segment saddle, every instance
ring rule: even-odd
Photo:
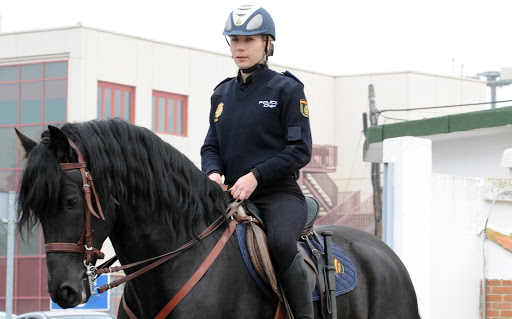
[[[246,200],[237,213],[242,216],[249,216],[248,221],[238,225],[241,229],[237,229],[237,235],[241,243],[241,250],[247,265],[261,289],[271,298],[273,292],[279,301],[276,311],[275,318],[286,318],[286,312],[291,313],[287,304],[286,299],[279,285],[276,274],[269,255],[263,218],[261,213],[253,202]],[[335,296],[336,284],[335,280],[336,270],[333,264],[332,251],[329,237],[329,244],[325,245],[323,240],[313,229],[314,222],[318,216],[320,206],[318,201],[312,197],[306,196],[308,211],[307,221],[297,246],[307,265],[309,265],[308,276],[310,284],[316,295],[312,300],[320,300],[323,315],[325,319],[336,312]],[[246,253],[242,248],[244,243],[248,249]],[[250,264],[248,263],[246,254],[250,260]]]

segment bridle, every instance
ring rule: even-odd
[[[221,216],[211,224],[197,236],[177,249],[159,256],[121,266],[110,267],[118,258],[113,257],[100,266],[96,267],[92,264],[92,258],[103,259],[105,254],[92,246],[91,214],[97,218],[105,219],[94,184],[93,179],[82,154],[76,145],[68,138],[69,145],[77,152],[78,163],[60,163],[61,169],[65,171],[79,169],[81,174],[83,185],[82,189],[85,203],[85,221],[82,233],[77,243],[45,243],[45,252],[67,252],[84,254],[84,264],[91,294],[96,293],[100,294],[140,275],[173,258],[192,247],[200,241],[211,234],[227,221],[230,216],[231,220],[229,225],[217,243],[203,263],[189,280],[161,311],[156,318],[165,318],[188,293],[206,272],[223,248],[233,233],[236,225],[240,221],[245,221],[247,216],[234,215],[242,202],[236,201],[231,203],[226,210],[226,216]],[[122,278],[109,283],[100,287],[94,288],[96,279],[100,274],[116,272],[150,262],[150,264]],[[123,296],[123,306],[131,318],[136,318],[129,309]],[[91,191],[95,198],[98,213],[93,209]]]
[[[104,254],[98,249],[92,247],[91,215],[97,218],[105,219],[94,185],[92,176],[88,169],[83,157],[83,156],[75,144],[70,140],[68,140],[71,147],[75,149],[78,155],[78,163],[61,163],[60,165],[63,170],[67,171],[77,169],[79,169],[81,173],[83,185],[82,189],[84,196],[85,204],[85,219],[84,228],[80,237],[77,243],[49,243],[45,244],[45,252],[70,252],[84,254],[84,262],[91,265],[93,257],[100,259],[104,258]],[[95,198],[99,214],[93,209],[91,194],[91,189]]]
[[[78,159],[78,163],[60,163],[61,169],[65,171],[79,169],[82,179],[82,191],[84,196],[85,206],[85,219],[83,231],[77,243],[49,243],[45,244],[45,253],[58,252],[66,252],[84,254],[84,264],[88,278],[91,294],[97,275],[94,274],[95,267],[92,263],[93,257],[97,259],[104,259],[104,253],[92,246],[91,214],[97,218],[105,219],[94,184],[93,179],[82,154],[76,145],[68,138],[69,145],[77,152]],[[91,189],[95,198],[96,204],[99,214],[93,209],[91,194]]]

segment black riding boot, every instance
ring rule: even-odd
[[[314,319],[314,314],[311,288],[307,280],[306,266],[301,254],[297,254],[289,268],[279,279],[294,317],[294,319]]]

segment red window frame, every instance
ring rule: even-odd
[[[16,81],[2,81],[1,84],[16,84],[18,92],[17,103],[17,119],[16,123],[0,125],[1,128],[11,128],[9,127],[20,129],[23,127],[34,127],[39,126],[41,132],[45,130],[49,124],[54,125],[65,123],[67,120],[67,102],[68,94],[67,90],[69,74],[69,64],[67,60],[58,60],[54,61],[49,61],[29,63],[22,63],[10,65],[2,65],[1,67],[17,67],[18,76]],[[65,99],[66,103],[64,121],[48,121],[45,116],[45,110],[46,106],[45,101],[46,92],[46,87],[45,83],[48,81],[53,81],[56,80],[66,80],[66,90]],[[21,123],[21,84],[30,83],[41,82],[41,121],[29,123]],[[18,189],[18,183],[20,179],[20,174],[23,168],[22,159],[20,156],[20,144],[18,143],[17,149],[16,164],[16,168],[6,168],[0,167],[0,172],[15,172],[14,183],[8,184],[8,189],[0,189],[0,191],[13,191]],[[45,77],[46,65],[50,63],[66,62],[66,72],[65,76],[55,77]],[[22,66],[35,65],[42,65],[41,76],[42,77],[23,80],[21,74]]]
[[[98,95],[98,114],[97,113],[98,118],[104,119],[106,118],[121,117],[127,119],[132,123],[135,123],[135,88],[131,86],[123,85],[120,84],[102,81],[98,81],[98,89],[102,89],[99,97]],[[106,114],[105,105],[105,89],[111,89],[110,114]],[[117,101],[114,92],[117,90],[122,92],[120,104],[121,108],[121,114],[115,114],[115,104]],[[125,97],[125,93],[131,93],[128,102]],[[129,115],[127,118],[125,115],[127,110],[129,111]]]
[[[19,255],[19,245],[22,240],[19,235],[16,238],[14,264],[13,308],[13,313],[21,313],[33,311],[45,311],[50,309],[50,296],[47,290],[47,278],[46,257],[42,247],[44,243],[40,227],[36,227],[31,236],[37,237],[38,245],[38,253],[33,255]],[[6,270],[7,256],[0,256],[0,277],[5,278],[6,274]],[[0,309],[5,309],[6,301],[5,290],[0,288]],[[26,269],[32,270],[28,273]]]
[[[153,90],[152,99],[153,97],[153,114],[152,118],[153,124],[153,131],[158,133],[181,136],[188,136],[188,96],[184,95],[160,91]],[[169,100],[173,100],[174,104],[172,109],[174,113],[172,116],[173,122],[171,126],[169,122],[170,113]],[[160,115],[160,109],[164,106],[164,127],[160,127],[161,120]],[[178,105],[180,101],[182,106],[181,115],[179,117]],[[181,132],[178,132],[178,119],[181,119]],[[160,105],[160,99],[164,99],[166,105]]]

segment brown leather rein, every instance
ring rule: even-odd
[[[90,284],[91,294],[96,292],[100,294],[123,283],[135,278],[186,251],[203,239],[211,234],[226,222],[227,218],[231,217],[231,221],[216,245],[196,271],[185,284],[160,312],[155,318],[165,318],[188,293],[203,276],[222,250],[235,230],[236,223],[240,221],[248,221],[250,217],[235,214],[241,202],[237,201],[231,203],[226,210],[227,215],[219,217],[197,237],[191,240],[175,250],[159,256],[121,266],[103,268],[103,265],[110,265],[115,261],[115,257],[97,268],[92,265],[92,257],[103,259],[105,254],[92,246],[91,215],[105,220],[98,196],[94,186],[93,179],[82,154],[76,145],[68,138],[70,146],[78,153],[78,163],[60,163],[61,168],[65,171],[79,169],[82,176],[84,200],[86,204],[84,229],[77,243],[45,243],[45,252],[68,252],[84,254],[84,264]],[[98,275],[115,272],[153,261],[152,263],[128,275],[93,290],[93,285]],[[131,311],[127,305],[123,295],[123,306],[131,319],[137,318]],[[91,191],[95,198],[98,213],[93,209]]]

